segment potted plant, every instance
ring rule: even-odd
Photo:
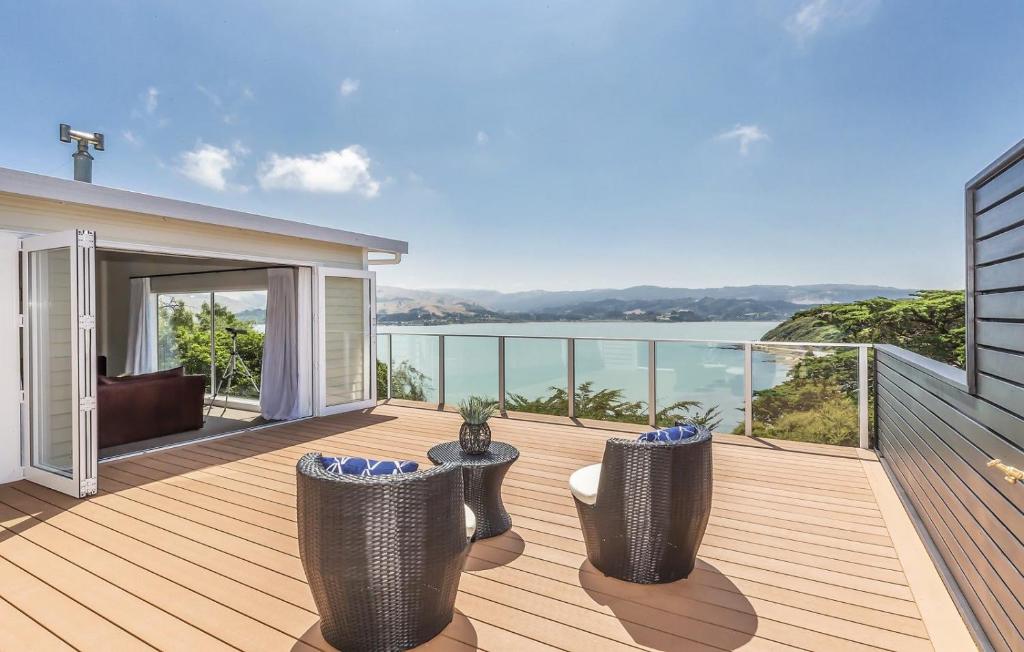
[[[459,436],[460,447],[468,454],[482,454],[487,452],[491,441],[491,431],[486,421],[497,411],[497,403],[487,398],[478,396],[471,396],[459,403],[459,412],[464,421],[460,429]]]

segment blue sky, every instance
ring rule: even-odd
[[[962,187],[973,174],[1024,136],[1023,7],[1022,3],[902,2],[878,0],[484,3],[402,2],[89,2],[88,7],[38,1],[6,4],[1,34],[0,166],[69,177],[71,147],[57,142],[57,123],[106,133],[108,150],[97,155],[94,181],[107,185],[409,240],[411,253],[399,267],[380,270],[379,283],[412,287],[479,287],[505,290],[617,287],[639,284],[692,287],[762,283],[860,282],[913,287],[963,287]]]

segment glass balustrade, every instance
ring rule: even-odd
[[[392,397],[454,406],[473,395],[497,400],[501,390],[501,371],[504,367],[505,411],[569,416],[569,400],[573,400],[574,417],[586,420],[649,424],[652,389],[656,426],[665,427],[680,421],[701,423],[720,433],[747,433],[747,389],[750,385],[751,434],[760,437],[856,446],[870,430],[869,413],[860,402],[861,391],[870,399],[870,374],[861,371],[859,347],[836,345],[794,345],[765,342],[654,341],[653,375],[650,340],[578,339],[384,333],[378,343],[378,385],[382,399],[386,394],[389,363]],[[748,345],[751,376],[746,377]]]
[[[634,423],[648,423],[648,377],[649,372],[648,345],[646,341],[599,340],[577,340],[575,342],[575,418]]]
[[[454,407],[471,396],[478,396],[496,403],[499,395],[498,380],[498,337],[445,336],[444,341],[445,405]]]
[[[377,399],[382,400],[389,398],[388,377],[391,352],[391,339],[389,334],[380,334],[377,339],[377,354],[375,375],[376,377]]]
[[[853,446],[859,444],[859,394],[858,349],[820,346],[788,346],[757,342],[753,347],[753,386],[752,435],[761,437]]]
[[[702,423],[717,432],[732,432],[737,428],[743,429],[745,404],[744,349],[742,344],[671,342],[656,342],[656,401],[657,423],[659,427],[671,426],[679,420]]]
[[[507,411],[568,416],[567,384],[568,380],[568,347],[566,339],[520,338],[505,338],[505,406]]]
[[[391,339],[391,397],[401,399],[437,403],[439,399],[439,336],[429,335],[392,334]]]

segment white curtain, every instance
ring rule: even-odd
[[[156,371],[157,363],[157,320],[156,297],[151,293],[150,278],[130,278],[129,325],[125,372],[132,375]]]
[[[299,349],[297,322],[296,281],[293,269],[267,269],[267,298],[266,327],[262,363],[260,398],[261,413],[264,418],[270,420],[292,419],[304,416],[300,394]]]

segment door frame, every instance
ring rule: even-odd
[[[313,300],[314,343],[313,352],[314,387],[314,416],[323,416],[372,408],[377,404],[376,371],[377,342],[376,287],[376,272],[363,269],[352,269],[318,265],[315,269],[316,277],[314,286],[316,290]],[[332,277],[353,278],[366,280],[367,296],[364,305],[364,320],[368,333],[364,347],[366,366],[364,377],[364,392],[368,399],[340,405],[330,406],[326,405],[325,328],[325,283],[328,276]]]
[[[23,393],[21,428],[22,464],[25,479],[75,497],[91,496],[97,492],[97,475],[96,344],[95,231],[78,229],[24,237],[18,242],[21,255],[22,300],[23,304],[21,337]],[[34,466],[32,436],[33,385],[42,363],[30,340],[32,314],[28,302],[31,282],[29,259],[32,252],[67,247],[70,251],[69,305],[71,361],[71,477],[56,472]]]

